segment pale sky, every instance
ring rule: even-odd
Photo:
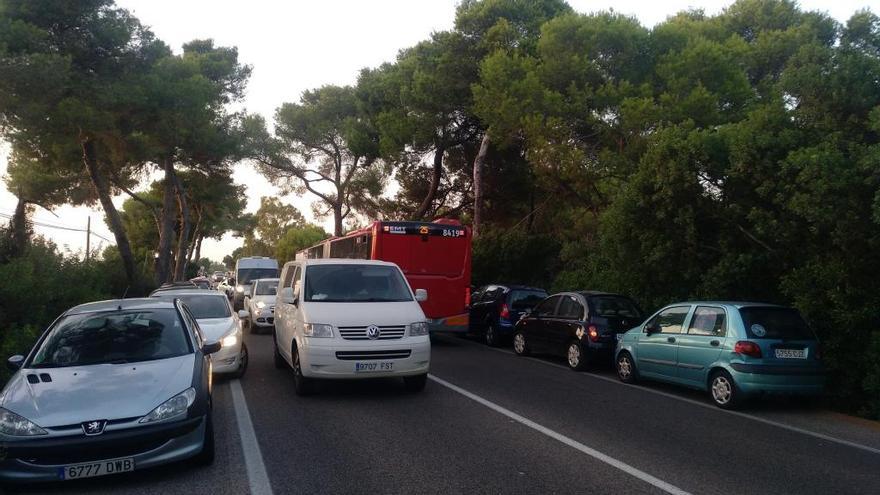
[[[398,51],[426,38],[433,32],[452,28],[457,0],[251,0],[246,2],[225,0],[117,0],[118,5],[131,11],[161,39],[179,53],[183,43],[193,39],[213,38],[216,45],[238,47],[241,62],[254,66],[245,102],[247,111],[261,113],[270,123],[275,109],[283,102],[296,102],[303,91],[326,84],[353,84],[361,67],[375,67],[385,61],[393,61]],[[584,13],[612,8],[617,12],[634,15],[646,26],[653,26],[668,16],[689,8],[701,8],[713,15],[731,4],[730,0],[674,0],[654,1],[620,0],[613,2],[602,0],[568,0],[575,10]],[[87,217],[92,216],[92,230],[109,239],[114,238],[103,221],[103,212],[99,209],[64,206],[55,209],[53,214],[39,208],[33,217],[34,221],[75,228],[85,228]],[[876,13],[880,10],[879,0],[844,0],[828,1],[804,0],[799,3],[805,10],[820,10],[843,22],[860,8],[869,7]],[[235,181],[248,187],[248,212],[256,211],[261,196],[278,195],[250,165],[238,164],[234,174]],[[76,253],[84,251],[85,233],[37,226],[36,232],[52,239],[60,246]],[[222,241],[205,240],[202,255],[218,261],[242,243],[228,234]],[[0,213],[12,214],[16,200],[0,181]],[[307,218],[312,218],[310,205],[314,198],[287,196],[283,200],[298,207]],[[0,176],[5,175],[8,147],[0,143]],[[325,229],[332,232],[332,217],[323,221]],[[105,241],[93,237],[92,246],[106,245]],[[118,197],[114,202],[120,207],[125,198]]]

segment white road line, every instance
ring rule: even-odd
[[[804,429],[783,423],[740,412],[721,409],[713,405],[640,385],[625,384],[616,379],[596,374],[585,373],[578,376],[601,380],[621,386],[639,389],[643,391],[699,406],[714,411],[728,414],[752,420],[761,423],[830,442],[854,448],[875,454],[880,454],[880,449],[855,442]],[[549,366],[569,370],[567,367],[551,362],[529,356],[528,360],[540,363]],[[516,356],[514,352],[502,349],[490,347],[468,342],[482,348],[499,352],[509,355]]]
[[[659,479],[628,464],[618,460],[535,422],[486,399],[435,376],[428,374],[431,380],[487,407],[507,417],[596,459],[622,471],[651,485],[670,494],[683,495],[689,495],[687,492],[671,484]]]
[[[271,486],[256,437],[244,394],[238,379],[234,379],[230,383],[235,412],[249,483],[249,494],[254,495],[272,495]]]

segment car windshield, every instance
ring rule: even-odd
[[[412,297],[409,287],[397,268],[390,266],[347,264],[327,264],[307,267],[305,280],[304,301],[325,302],[392,302],[411,301]]]
[[[161,295],[160,299],[171,301],[178,299],[185,304],[196,319],[222,318],[226,318],[231,315],[227,298],[223,295],[214,293],[203,294],[182,294],[166,293]]]
[[[619,296],[594,296],[590,298],[592,306],[592,313],[597,316],[604,317],[619,317],[634,318],[638,319],[642,317],[641,312],[631,299]]]
[[[276,295],[277,291],[278,281],[276,280],[270,281],[260,281],[255,283],[255,295]]]
[[[741,308],[740,312],[748,337],[755,339],[794,340],[815,340],[815,336],[812,331],[796,309],[789,308],[757,307]]]
[[[279,276],[279,270],[276,268],[240,268],[238,271],[238,284],[249,284],[254,280],[262,278],[273,278]]]
[[[169,308],[144,311],[130,311],[78,314],[65,317],[55,325],[40,346],[31,364],[35,368],[48,368],[108,364],[118,364],[163,359],[184,355],[192,351],[177,311]]]
[[[513,310],[520,310],[531,309],[547,297],[547,293],[543,291],[527,290],[512,290],[510,297],[510,305]]]

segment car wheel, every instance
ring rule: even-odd
[[[427,381],[427,374],[422,374],[422,375],[403,377],[404,385],[407,391],[411,393],[416,393],[420,392],[425,388]]]
[[[577,371],[584,370],[587,364],[587,360],[583,353],[580,343],[576,341],[572,341],[568,346],[567,355],[567,363],[570,369]]]
[[[292,351],[292,365],[294,376],[295,393],[299,396],[306,396],[314,393],[314,383],[312,379],[305,377],[302,373],[301,364],[297,348],[293,344]]]
[[[513,342],[514,350],[517,355],[523,356],[527,356],[531,353],[526,340],[525,334],[521,332],[516,332],[514,336]]]
[[[490,324],[486,329],[484,335],[484,339],[487,346],[494,347],[498,347],[500,344],[500,337],[494,326]]]
[[[638,382],[638,373],[633,358],[629,352],[623,351],[617,356],[616,367],[618,377],[622,383],[632,384]]]
[[[275,336],[273,336],[273,346],[274,364],[277,369],[283,369],[287,367],[287,363],[284,359],[282,355],[280,354],[279,350]]]
[[[729,373],[723,370],[718,370],[711,375],[709,386],[709,391],[713,401],[717,406],[723,409],[735,409],[740,405],[741,401],[740,393],[735,382]]]
[[[206,424],[203,442],[202,450],[193,458],[193,462],[197,465],[206,466],[213,464],[215,456],[215,446],[212,413],[209,412],[206,416]]]
[[[246,344],[242,343],[242,346],[240,358],[240,364],[238,369],[234,375],[237,379],[243,377],[247,369],[249,361],[249,353]]]

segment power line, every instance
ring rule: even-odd
[[[93,231],[88,231],[87,229],[83,229],[71,227],[55,225],[48,224],[40,221],[30,220],[29,219],[29,223],[38,226],[47,228],[51,228],[68,231],[79,232],[87,232],[107,242],[113,243],[114,241]],[[11,219],[13,218],[13,216],[5,213],[0,213],[0,217]]]

